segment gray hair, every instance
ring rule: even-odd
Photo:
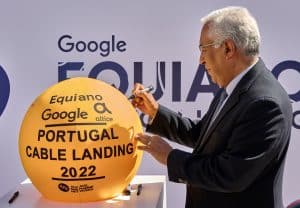
[[[201,19],[201,20],[204,25],[207,24],[209,27],[209,33],[216,35],[218,41],[223,41],[226,39],[232,39],[238,48],[243,49],[245,55],[259,55],[259,48],[261,39],[257,23],[255,19],[249,12],[246,8],[240,7],[227,7],[217,10],[213,11],[206,16]]]

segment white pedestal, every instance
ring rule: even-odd
[[[24,181],[18,186],[13,190],[4,195],[0,200],[0,207],[3,208],[7,207],[10,208],[100,208],[117,208],[121,207],[128,208],[166,208],[166,180],[165,176],[159,175],[148,175],[144,176],[135,176],[130,184],[134,186],[136,184],[142,184],[143,186],[142,190],[140,195],[137,195],[135,189],[132,190],[130,195],[126,196],[122,195],[113,199],[104,201],[84,203],[66,203],[50,201],[44,198],[37,190],[28,179]],[[18,197],[10,205],[8,202],[9,200],[16,191],[20,191]]]

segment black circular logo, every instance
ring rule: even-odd
[[[70,188],[69,187],[67,184],[61,183],[59,185],[58,183],[58,187],[61,191],[65,192],[68,192]]]

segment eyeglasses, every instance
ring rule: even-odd
[[[202,45],[200,43],[199,48],[200,52],[202,52],[204,48],[211,47],[217,48],[221,46],[220,45],[223,43],[221,42],[217,41],[219,42],[213,42],[208,44]]]

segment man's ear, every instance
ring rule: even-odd
[[[229,59],[233,56],[236,51],[236,47],[234,42],[233,41],[229,39],[230,40],[225,40],[224,43],[224,55],[225,55],[227,59]]]
[[[225,47],[225,53],[227,54],[230,50],[228,47]]]

